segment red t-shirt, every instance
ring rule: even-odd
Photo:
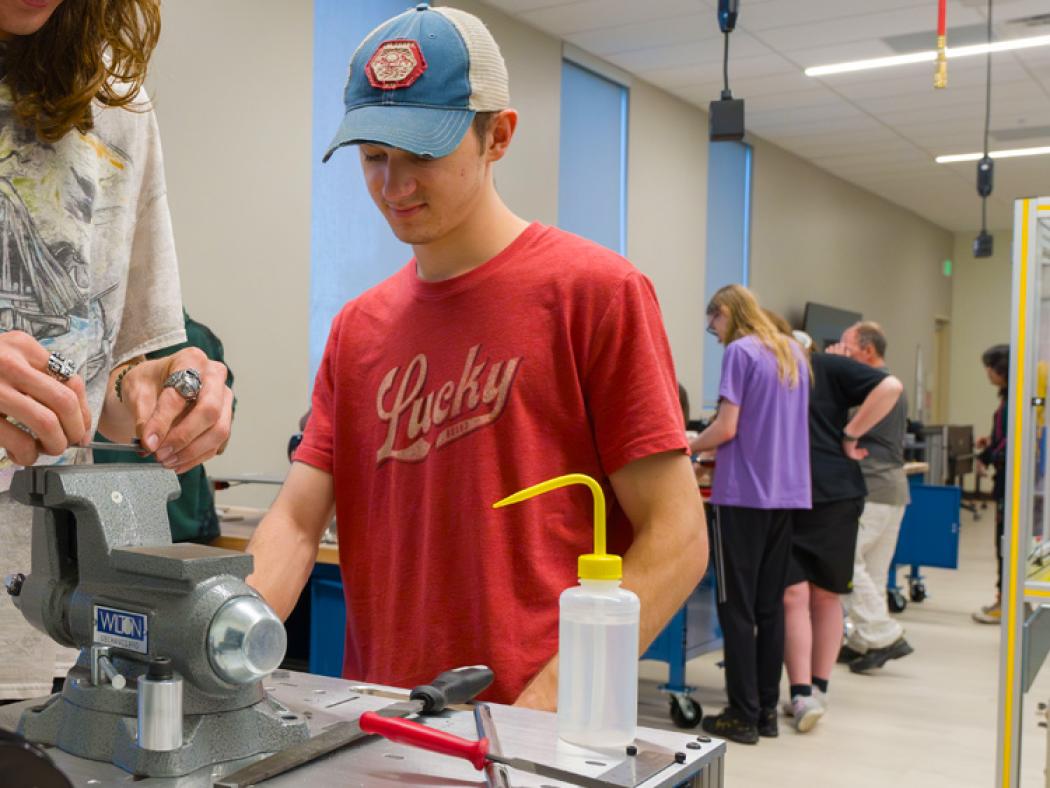
[[[554,228],[533,223],[498,256],[464,275],[438,283],[419,280],[414,263],[346,305],[334,321],[315,384],[311,417],[296,458],[334,476],[341,568],[348,614],[343,674],[347,678],[407,687],[427,682],[444,669],[473,664],[491,665],[497,678],[487,698],[510,703],[558,649],[558,594],[577,582],[576,557],[593,551],[591,494],[584,487],[564,489],[497,511],[490,505],[512,492],[561,474],[579,471],[603,481],[609,504],[610,548],[622,554],[631,543],[631,527],[613,496],[606,476],[633,460],[661,452],[686,449],[672,361],[652,283],[621,257],[595,244]]]

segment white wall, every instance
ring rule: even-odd
[[[312,2],[285,3],[268,0],[179,0],[162,4],[162,34],[148,84],[159,117],[185,305],[192,316],[211,327],[224,343],[227,361],[234,373],[238,404],[232,439],[227,452],[207,465],[211,474],[259,473],[282,474],[287,470],[286,443],[308,405],[307,317],[310,267],[310,131],[312,71]],[[276,489],[252,485],[220,494],[219,502],[266,504]]]
[[[707,139],[707,117],[703,112],[637,79],[630,92],[628,223],[628,258],[653,280],[661,306],[679,380],[687,388],[695,419],[702,401],[702,353],[704,330],[704,258],[706,245]]]
[[[955,234],[954,268],[952,282],[953,316],[951,331],[953,362],[951,372],[951,396],[949,406],[950,423],[975,425],[975,437],[987,434],[991,424],[992,415],[998,404],[997,391],[988,381],[981,360],[981,354],[991,345],[1010,342],[1012,254],[1012,231],[1001,231],[994,233],[993,257],[978,260],[972,256],[971,243],[977,232]]]
[[[827,173],[778,148],[760,140],[755,143],[752,236],[752,285],[765,305],[783,314],[794,326],[801,326],[804,304],[811,301],[855,311],[883,325],[888,341],[887,361],[893,372],[900,377],[912,402],[914,398],[916,345],[923,345],[927,389],[933,385],[935,317],[952,315],[952,284],[942,273],[943,261],[954,253],[952,234],[876,196]]]

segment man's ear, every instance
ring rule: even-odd
[[[503,158],[507,151],[516,130],[518,119],[518,113],[513,109],[507,109],[501,111],[495,116],[490,124],[484,154],[488,162],[494,162]]]

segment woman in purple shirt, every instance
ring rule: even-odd
[[[764,314],[752,293],[738,284],[719,289],[707,306],[708,328],[725,347],[720,381],[718,414],[712,424],[690,443],[694,452],[718,449],[710,502],[716,506],[711,541],[718,583],[718,614],[723,633],[728,707],[719,715],[705,718],[701,724],[707,732],[742,743],[757,743],[759,735],[777,736],[777,706],[784,649],[783,593],[791,542],[791,510],[811,508],[808,415],[810,373],[806,358],[797,343],[781,334]]]

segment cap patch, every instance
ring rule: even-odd
[[[385,90],[394,90],[408,87],[415,83],[428,67],[417,42],[412,40],[389,40],[381,43],[367,64],[365,70],[370,84],[375,88]]]

